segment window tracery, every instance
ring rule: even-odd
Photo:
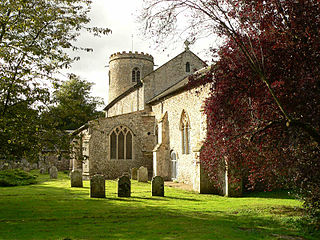
[[[121,125],[117,127],[111,132],[110,137],[110,159],[115,160],[131,160],[132,158],[133,133],[126,127]]]

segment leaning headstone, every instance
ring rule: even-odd
[[[93,176],[90,181],[90,197],[93,198],[105,198],[105,179],[103,175],[97,174]]]
[[[137,180],[137,173],[138,169],[136,168],[132,168],[131,171],[131,179],[133,180]]]
[[[148,172],[147,168],[146,168],[142,166],[138,169],[137,174],[137,178],[138,182],[148,182]]]
[[[58,177],[58,171],[56,167],[54,166],[52,166],[49,170],[50,178],[53,179],[57,179]]]
[[[130,178],[128,176],[124,175],[118,179],[118,197],[130,197],[131,195],[131,185]]]
[[[152,183],[152,196],[162,196],[163,198],[164,194],[164,182],[163,178],[159,176],[155,176],[154,178],[153,176]]]
[[[73,170],[70,175],[71,183],[71,187],[83,187],[82,174],[83,173],[79,170]]]
[[[45,174],[46,172],[45,168],[40,168],[40,174]]]

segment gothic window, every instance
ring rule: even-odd
[[[132,82],[140,82],[140,70],[138,68],[134,68],[132,71]]]
[[[186,64],[186,72],[190,72],[190,63],[188,61]]]
[[[183,109],[181,116],[180,125],[181,135],[182,153],[183,154],[189,154],[190,152],[190,123],[189,118],[186,112]]]
[[[118,126],[111,132],[110,137],[110,159],[117,160],[128,160],[132,159],[132,155],[133,135],[132,133],[127,127],[123,126]]]

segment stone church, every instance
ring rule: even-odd
[[[105,117],[90,122],[74,132],[74,135],[80,136],[73,146],[78,146],[83,161],[78,161],[76,153],[72,161],[73,169],[78,168],[82,169],[84,178],[88,178],[97,173],[102,174],[108,179],[115,179],[132,168],[147,167],[150,179],[154,176],[160,176],[167,180],[174,180],[191,185],[196,192],[203,193],[210,193],[214,190],[206,174],[198,157],[201,146],[206,134],[206,119],[202,109],[204,101],[208,94],[209,89],[203,86],[200,92],[195,89],[187,89],[188,77],[196,71],[206,71],[208,67],[205,62],[192,52],[186,43],[185,50],[154,71],[154,58],[149,54],[134,52],[119,52],[110,56],[109,67],[109,104],[104,108]]]

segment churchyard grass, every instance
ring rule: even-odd
[[[0,187],[0,239],[140,239],[260,239],[320,239],[320,234],[315,232],[307,232],[299,222],[302,215],[301,207],[302,203],[287,196],[284,192],[255,194],[250,194],[245,197],[237,198],[229,198],[211,195],[203,195],[174,188],[165,187],[165,197],[151,197],[151,183],[140,183],[132,180],[131,191],[131,198],[117,198],[117,181],[106,181],[106,199],[89,198],[89,181],[84,181],[84,188],[71,188],[67,175],[59,172],[58,179],[49,179],[49,175],[39,175],[40,182],[34,185],[13,187]]]

